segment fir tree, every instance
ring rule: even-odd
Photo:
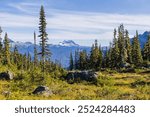
[[[7,33],[6,32],[4,39],[4,64],[5,64],[9,65],[10,63],[10,48],[9,41]]]
[[[112,47],[113,45],[112,50],[111,59],[112,57],[111,61],[112,59],[112,65],[110,66],[115,67],[119,67],[118,60],[119,62],[119,55],[120,51],[119,53],[118,43],[117,36],[116,38],[117,32],[115,28],[114,31],[114,36],[113,43]]]
[[[74,66],[73,60],[73,56],[71,52],[70,55],[70,64],[69,69],[72,70],[73,70]]]
[[[102,60],[103,62],[102,58],[103,60],[103,55],[101,45],[99,47],[99,61],[98,59],[99,63],[99,68],[102,68]]]
[[[75,52],[74,65],[75,69],[79,69],[79,50],[76,50]]]
[[[150,35],[148,35],[148,39],[144,46],[144,50],[142,51],[144,51],[144,55],[143,55],[145,60],[150,61]]]
[[[125,34],[125,44],[127,52],[127,61],[128,63],[132,63],[132,57],[131,53],[132,49],[130,40],[128,31],[126,29]]]
[[[118,61],[120,65],[118,66],[123,67],[127,60],[127,51],[125,47],[125,35],[124,37],[125,33],[124,35],[125,32],[123,24],[121,24],[118,29],[118,41],[119,53],[120,51],[119,56],[119,61]]]
[[[14,64],[18,65],[19,58],[19,54],[17,46],[15,44],[13,55],[13,60]]]
[[[91,49],[90,60],[91,63],[90,66],[92,69],[96,70],[100,69],[102,65],[101,66],[102,62],[102,59],[101,61],[102,56],[98,46],[98,44],[97,40],[95,40],[95,44],[93,45]]]
[[[82,70],[86,70],[87,68],[87,54],[86,50],[84,50],[80,52],[79,59],[79,68]]]
[[[44,7],[42,6],[41,5],[40,16],[39,31],[40,35],[39,36],[41,40],[40,43],[41,48],[41,52],[39,53],[41,56],[41,63],[43,78],[44,78],[45,69],[45,65],[46,57],[47,59],[50,55],[50,54],[47,43],[48,39],[48,35],[46,31],[46,25],[47,25],[45,16]]]
[[[138,32],[136,30],[136,35],[133,40],[132,47],[132,60],[133,64],[137,67],[140,67],[143,61],[143,58],[142,57],[140,45],[138,36]]]

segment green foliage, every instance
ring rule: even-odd
[[[144,59],[145,60],[150,61],[150,36],[149,34],[147,42],[145,43],[143,53],[145,54],[143,55],[144,57],[143,56]]]
[[[133,40],[132,47],[132,60],[133,64],[137,67],[140,67],[143,61],[141,50],[139,41],[138,36],[138,32],[136,32],[136,35]]]
[[[73,70],[74,66],[73,57],[72,53],[70,53],[70,63],[69,70]]]
[[[46,31],[46,24],[47,26],[45,15],[44,7],[42,5],[41,7],[40,14],[40,18],[38,19],[40,19],[39,23],[40,21],[39,26],[39,33],[40,33],[38,37],[40,37],[41,41],[40,40],[41,52],[39,53],[41,56],[41,67],[43,75],[43,79],[44,78],[45,70],[45,61],[50,58],[50,51],[49,51],[47,43],[48,39],[48,35]]]
[[[4,39],[4,63],[5,65],[9,65],[10,63],[10,48],[9,41],[7,33],[6,32]]]
[[[95,83],[97,86],[113,86],[114,84],[114,79],[111,77],[109,77],[105,75],[106,76],[100,75],[99,75]]]

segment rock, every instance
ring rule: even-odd
[[[12,73],[9,71],[5,72],[0,73],[0,80],[12,80],[13,78],[13,73]]]
[[[11,92],[9,91],[5,91],[2,93],[5,97],[9,97],[11,94]]]
[[[47,97],[52,95],[53,94],[51,90],[49,90],[49,88],[45,86],[39,86],[31,93],[34,94],[41,95],[39,94],[46,96]]]
[[[131,68],[131,67],[130,63],[126,63],[128,62],[124,63],[120,66],[123,68]]]
[[[76,82],[78,80],[93,81],[95,81],[97,78],[98,74],[96,72],[88,71],[72,71],[68,73],[65,79],[68,81],[71,80],[74,82]]]

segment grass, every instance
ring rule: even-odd
[[[113,72],[107,71],[99,72],[99,76],[97,82],[93,84],[88,82],[82,81],[80,83],[68,84],[65,80],[64,81],[59,72],[55,73],[54,72],[46,77],[45,82],[46,80],[46,82],[42,84],[49,87],[49,88],[53,93],[54,94],[48,97],[47,97],[40,95],[33,95],[29,94],[42,82],[39,81],[40,71],[36,70],[37,71],[33,73],[28,72],[24,72],[21,76],[20,74],[21,73],[16,70],[12,71],[15,72],[15,79],[11,81],[0,81],[0,99],[3,100],[150,100],[150,73],[147,72],[143,70],[137,70],[136,73],[123,73]],[[4,71],[7,69],[2,67],[1,66],[0,71]],[[141,84],[138,82],[143,82],[146,84]],[[54,74],[55,74],[55,78],[54,79]],[[34,82],[31,81],[34,79]],[[21,77],[22,79],[19,78]]]

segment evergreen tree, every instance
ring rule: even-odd
[[[18,60],[19,62],[18,58],[19,60],[19,54],[17,46],[15,44],[13,55],[13,60],[14,64],[18,65]]]
[[[79,61],[79,67],[82,71],[83,70],[87,69],[87,54],[86,50],[84,50],[80,52]]]
[[[7,33],[6,32],[4,39],[4,64],[5,64],[9,65],[10,63],[10,48],[9,41]]]
[[[148,35],[148,39],[144,46],[144,51],[143,49],[144,53],[144,59],[148,61],[150,61],[150,35]]]
[[[142,62],[143,62],[143,58],[142,57],[140,45],[138,37],[138,33],[136,30],[136,35],[133,40],[132,47],[132,60],[133,64],[137,67],[141,66]]]
[[[44,7],[42,6],[41,5],[40,16],[39,31],[40,35],[39,36],[41,40],[40,43],[41,48],[41,52],[39,53],[41,56],[41,63],[43,78],[44,78],[45,69],[45,65],[46,57],[47,59],[50,55],[50,54],[47,43],[48,39],[48,35],[46,31],[46,25],[47,25],[45,16]]]
[[[109,68],[113,68],[113,57],[112,59],[113,54],[112,56],[113,50],[112,43],[109,44],[109,49],[107,55],[108,53],[107,57],[107,61],[108,61],[107,65]]]
[[[126,29],[125,34],[125,44],[127,52],[127,61],[128,63],[132,63],[132,57],[131,53],[132,49],[130,40],[128,31]]]
[[[37,66],[38,60],[37,52],[36,41],[36,33],[34,31],[34,67]]]
[[[118,43],[117,36],[116,38],[117,32],[115,28],[114,31],[114,35],[112,49],[111,59],[112,57],[111,61],[112,59],[112,65],[110,66],[115,67],[119,67],[118,60],[119,62],[119,55],[120,51],[119,53]]]
[[[97,40],[95,40],[95,44],[93,45],[91,49],[90,59],[91,65],[90,63],[90,68],[94,69],[95,70],[99,70],[101,68],[102,64],[102,60],[100,59],[102,59],[102,55],[100,54],[102,54],[99,49]]]
[[[102,60],[103,62],[102,58],[103,60],[103,55],[101,46],[99,46],[99,61],[98,59],[99,63],[99,68],[102,68]]]
[[[119,53],[120,51],[119,56],[119,61],[118,61],[120,65],[118,66],[123,67],[127,60],[127,51],[125,47],[125,35],[124,37],[125,33],[125,32],[123,24],[121,24],[118,29],[118,41]]]
[[[76,70],[79,69],[79,50],[76,50],[75,52],[74,65],[74,66]]]
[[[72,53],[70,53],[70,64],[69,69],[72,70],[73,70],[74,66],[73,57]]]

